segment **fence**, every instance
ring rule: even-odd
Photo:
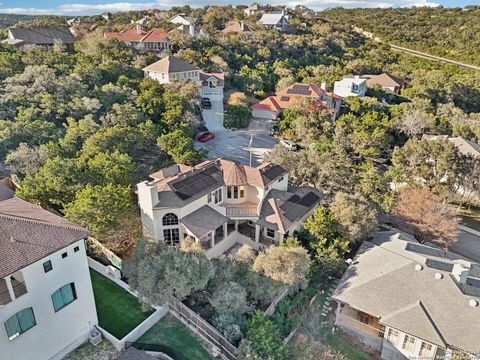
[[[264,312],[265,316],[266,315],[272,316],[275,311],[276,307],[280,301],[281,301],[288,295],[290,288],[286,288],[275,298],[269,306]]]
[[[151,344],[136,342],[126,342],[125,346],[127,350],[129,347],[133,347],[139,350],[143,350],[147,352],[152,352],[161,353],[166,355],[173,360],[187,360],[189,359],[185,359],[177,354],[177,353],[174,349],[170,347],[165,345]]]
[[[237,348],[228,341],[222,334],[206,321],[193,311],[177,299],[170,297],[168,303],[169,311],[181,321],[219,351],[223,358],[229,360],[236,360],[236,356]]]
[[[107,331],[99,326],[98,327],[104,337],[108,340],[119,350],[124,350],[126,342],[133,342],[139,338],[163,317],[168,311],[168,306],[160,307],[154,306],[156,311],[129,333],[122,339],[118,339]],[[106,266],[89,257],[88,258],[88,266],[109,279],[136,297],[138,297],[137,292],[130,289],[129,285],[120,279],[120,271],[112,266]]]

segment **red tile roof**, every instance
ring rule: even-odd
[[[281,107],[278,102],[275,96],[271,96],[251,106],[252,111],[253,110],[261,110],[280,111]]]
[[[160,29],[154,29],[147,31],[142,29],[139,34],[136,28],[125,29],[119,32],[108,32],[104,34],[107,39],[117,39],[124,42],[130,41],[139,42],[159,42],[164,41],[168,38],[168,33]]]

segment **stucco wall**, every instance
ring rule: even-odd
[[[98,322],[83,239],[34,263],[22,269],[28,293],[0,308],[0,359],[5,360],[40,359],[59,359],[86,340],[92,327]],[[3,323],[18,311],[32,306],[37,325],[27,331],[9,342]],[[75,284],[77,299],[56,313],[54,311],[51,295],[62,286],[71,282]],[[48,260],[52,262],[53,270],[45,273],[43,267],[43,263]],[[69,253],[65,259],[60,256],[63,252]],[[81,249],[77,252],[73,250],[76,245]]]

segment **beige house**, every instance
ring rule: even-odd
[[[252,4],[246,8],[244,10],[245,15],[248,16],[253,16],[258,14],[262,14],[265,12],[264,7],[258,4],[254,3],[255,4]]]
[[[419,244],[406,234],[390,231],[380,232],[373,241],[364,243],[344,275],[332,297],[338,303],[335,325],[354,335],[363,342],[379,352],[381,358],[389,360],[420,359],[448,359],[454,351],[478,356],[480,352],[480,265],[467,261],[452,253],[445,254],[442,250]]]
[[[205,73],[197,67],[188,63],[180,58],[172,56],[167,56],[162,59],[142,69],[145,77],[149,77],[156,80],[162,84],[169,83],[176,81],[191,81],[199,84],[200,86],[199,93],[200,97],[205,97],[211,100],[223,100],[224,74],[222,73]]]
[[[301,229],[301,222],[307,218],[320,203],[323,194],[311,187],[289,187],[288,182],[288,173],[280,166],[267,163],[254,168],[220,158],[204,162],[194,167],[179,165],[170,166],[150,175],[153,181],[145,181],[137,185],[138,197],[145,234],[153,239],[165,241],[176,246],[185,236],[192,236],[206,251],[208,258],[217,257],[237,248],[242,244],[247,244],[257,249],[267,246],[281,244],[288,236]]]

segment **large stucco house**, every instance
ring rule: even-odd
[[[340,282],[332,297],[338,304],[336,312],[336,325],[354,336],[378,352],[380,358],[388,360],[423,359],[449,359],[453,352],[480,355],[480,265],[466,260],[452,253],[445,253],[439,249],[419,244],[409,235],[392,231],[379,232],[375,239],[362,245]]]
[[[251,106],[252,113],[252,117],[260,119],[267,119],[274,120],[278,118],[281,112],[296,105],[300,101],[303,99],[307,99],[311,101],[312,108],[324,108],[331,112],[333,120],[337,118],[339,113],[342,99],[341,97],[331,92],[327,92],[324,87],[320,87],[314,84],[306,84],[296,83],[278,92],[274,96],[270,96],[263,100]]]
[[[60,359],[87,340],[94,325],[98,323],[84,242],[90,232],[74,224],[37,206],[16,198],[0,201],[0,356],[1,360],[44,359]]]
[[[163,84],[178,81],[190,81],[200,84],[199,92],[200,96],[208,98],[212,100],[223,100],[224,74],[222,73],[208,73],[204,72],[197,67],[188,63],[182,59],[174,56],[166,56],[160,60],[143,68],[144,76],[154,79]]]
[[[367,79],[364,78],[357,75],[353,76],[345,76],[340,80],[334,82],[334,93],[342,97],[350,97],[348,96],[357,97],[362,97],[366,95],[367,87]]]
[[[278,165],[267,163],[254,168],[220,158],[204,162],[194,167],[179,165],[170,166],[150,175],[153,180],[141,182],[136,186],[145,235],[175,245],[188,236],[192,236],[206,251],[208,258],[217,257],[246,243],[256,249],[271,245],[281,244],[288,236],[301,229],[301,224],[321,202],[322,194],[312,187],[291,187],[288,183],[288,172]]]
[[[119,32],[106,32],[104,35],[107,40],[116,39],[122,42],[128,46],[134,47],[139,50],[160,53],[168,50],[170,46],[170,41],[168,37],[168,33],[160,29],[144,30],[139,23],[135,27],[123,30]]]

